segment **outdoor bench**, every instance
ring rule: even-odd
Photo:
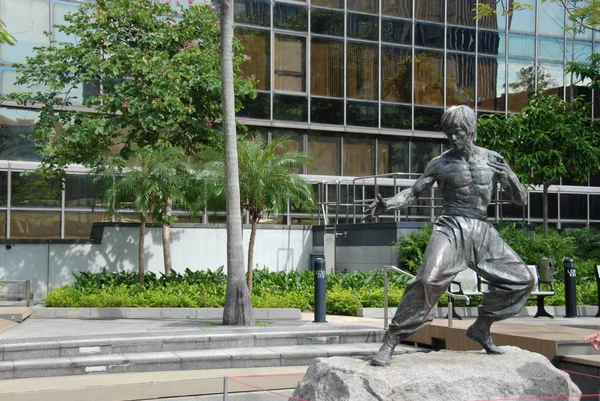
[[[13,301],[26,301],[26,304],[29,308],[31,299],[33,298],[33,294],[31,288],[31,280],[0,280],[0,300]]]

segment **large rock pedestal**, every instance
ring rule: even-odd
[[[569,401],[579,400],[580,391],[567,374],[554,367],[544,356],[515,347],[505,346],[505,355],[488,355],[481,351],[444,351],[425,353],[414,353],[394,356],[390,365],[386,367],[371,366],[368,360],[344,357],[317,358],[308,370],[306,375],[298,384],[293,397],[309,401],[464,401],[561,396],[570,396]]]

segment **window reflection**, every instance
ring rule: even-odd
[[[379,0],[347,0],[347,7],[349,11],[355,11],[360,12],[377,14],[379,9]]]
[[[480,28],[496,30],[505,31],[506,27],[506,17],[503,13],[504,11],[503,7],[506,3],[500,1],[492,0],[478,0],[478,3],[485,4],[495,9],[496,13],[482,18],[479,21],[479,26]]]
[[[36,152],[31,139],[32,133],[32,128],[36,121],[38,113],[34,111],[23,109],[18,109],[0,108],[0,158],[4,160],[12,160],[39,161],[40,159]]]
[[[556,60],[562,62],[565,52],[565,42],[561,40],[555,39],[538,39],[538,59]]]
[[[440,155],[441,153],[440,141],[426,140],[414,139],[410,141],[411,157],[411,173],[420,173],[424,172],[426,166],[431,159]]]
[[[508,33],[524,33],[535,34],[535,25],[536,12],[535,10],[536,0],[521,0],[520,3],[527,7],[514,13],[508,17]],[[532,9],[526,8],[531,5]]]
[[[61,187],[58,181],[54,180],[46,180],[37,174],[33,174],[23,175],[18,172],[12,172],[11,175],[11,205],[14,207],[61,207]]]
[[[343,78],[344,74],[343,65],[344,46],[342,40],[336,40],[314,37],[311,42],[311,93],[318,96],[343,97]]]
[[[528,99],[535,91],[535,70],[533,63],[525,62],[509,61],[508,66],[508,94],[508,111],[519,112],[527,105]]]
[[[264,26],[270,26],[270,0],[235,0],[234,7],[234,14],[235,22],[240,23]]]
[[[294,121],[305,122],[307,121],[307,98],[300,96],[289,96],[276,94],[273,99],[274,105],[273,104],[274,109],[273,114],[275,119]]]
[[[412,127],[412,107],[404,105],[399,105],[381,104],[381,113],[382,115],[381,120],[381,124],[382,128],[403,129],[410,130]]]
[[[340,137],[336,135],[330,135],[308,134],[308,145],[307,154],[313,158],[314,162],[312,165],[307,166],[307,174],[328,175],[340,175],[340,150],[341,148]]]
[[[592,53],[592,43],[571,42],[566,44],[567,55],[566,53],[567,61],[571,61],[584,63],[589,64],[588,60]]]
[[[563,28],[565,24],[565,10],[562,4],[551,2],[540,2],[539,21],[539,34],[545,36],[564,37],[564,32]]]
[[[467,52],[475,52],[476,44],[476,33],[475,29],[454,27],[448,27],[447,32],[447,46],[449,50],[455,50]]]
[[[332,124],[337,124],[342,125],[344,122],[344,101],[340,99],[320,98],[311,98],[311,122],[315,123]]]
[[[415,107],[414,112],[414,120],[415,118],[414,127],[415,130],[441,132],[441,118],[443,114],[443,109],[439,108],[421,107]]]
[[[236,113],[239,117],[245,117],[261,119],[270,119],[270,109],[271,97],[270,93],[266,92],[257,92],[257,95],[255,99],[251,99],[250,97],[246,97],[242,102],[243,108]]]
[[[78,6],[77,4],[60,1],[55,0],[53,4],[53,25],[68,25],[64,18],[67,14],[76,12]],[[67,35],[64,33],[53,27],[52,31],[53,35],[52,34],[53,39],[59,42],[68,42],[75,43],[75,36],[71,34]]]
[[[386,101],[410,103],[412,100],[412,54],[411,49],[396,47],[382,47],[382,100]]]
[[[444,45],[444,36],[445,34],[444,27],[440,25],[417,23],[415,25],[415,46],[431,47],[443,49]]]
[[[445,13],[443,0],[420,0],[415,2],[415,18],[418,20],[422,20],[436,22],[444,22],[444,13]]]
[[[26,57],[35,56],[34,47],[49,45],[49,38],[45,36],[44,31],[50,31],[49,20],[49,5],[47,0],[31,0],[27,1],[17,0],[8,1],[4,0],[0,3],[0,18],[6,25],[7,31],[12,33],[17,42],[14,46],[3,44],[0,45],[0,61],[4,63],[26,63]]]
[[[484,110],[505,111],[505,74],[506,70],[505,65],[505,59],[499,58],[478,57],[478,92],[477,94],[478,108]]]
[[[447,0],[447,20],[448,24],[460,25],[465,26],[473,26],[474,28],[476,22],[475,17],[475,13],[472,11],[475,5],[472,0]]]
[[[479,41],[478,44],[478,50],[480,53],[492,55],[500,55],[505,54],[505,44],[506,34],[500,33],[493,31],[486,31],[480,30],[478,34]]]
[[[548,95],[558,95],[562,100],[563,96],[564,76],[563,64],[539,64],[537,68],[537,90],[543,92]]]
[[[412,24],[406,21],[386,19],[382,19],[381,23],[382,37],[382,41],[403,44],[412,45]]]
[[[8,172],[4,171],[0,171],[0,207],[6,207],[7,205],[7,198],[8,178]]]
[[[237,28],[234,35],[239,39],[243,46],[245,54],[252,58],[242,63],[241,68],[245,77],[254,77],[256,80],[256,90],[270,90],[270,35],[268,31],[256,30],[251,29]]]
[[[354,14],[348,14],[348,36],[354,38],[369,40],[378,40],[379,34],[379,22],[378,17],[366,15]]]
[[[348,176],[358,176],[373,175],[375,172],[375,165],[374,150],[375,142],[373,139],[348,135],[344,137],[343,153],[344,157],[343,164],[343,175]]]
[[[526,58],[535,58],[535,40],[533,37],[523,36],[509,35],[509,57]]]
[[[105,206],[102,201],[102,184],[99,182],[95,182],[94,177],[90,175],[67,175],[65,178],[65,207],[70,208],[92,208],[101,206]]]
[[[374,45],[358,43],[348,43],[347,48],[347,97],[368,100],[377,100],[378,94],[378,46]]]
[[[447,105],[451,105],[464,104],[474,108],[475,92],[475,80],[476,60],[474,55],[468,55],[448,53],[447,58],[446,87]]]
[[[347,117],[346,115],[347,125],[353,125],[371,127],[378,127],[378,107],[377,103],[358,102],[348,101],[347,104]]]
[[[443,104],[444,62],[443,53],[439,52],[421,52],[416,53],[415,66],[415,104],[442,106]]]
[[[306,92],[306,64],[305,60],[306,54],[306,39],[299,37],[283,35],[275,35],[275,89],[289,91],[302,92]]]
[[[560,215],[561,219],[576,219],[587,220],[587,212],[588,208],[587,195],[585,194],[561,194],[560,203]]]
[[[413,4],[412,0],[382,0],[382,14],[384,15],[412,19],[412,12]]]
[[[304,149],[303,134],[295,131],[289,130],[277,130],[272,132],[272,138],[277,139],[286,136],[286,142],[282,144],[282,148],[277,150],[277,154],[283,154],[289,152],[294,152],[303,153]],[[303,166],[300,166],[291,170],[295,173],[300,174],[304,173],[303,172]]]
[[[110,221],[110,217],[108,214],[100,212],[90,212],[92,211],[81,212],[65,211],[65,223],[64,221],[65,230],[64,239],[89,239],[90,237],[92,227],[94,223],[106,222]]]
[[[378,140],[377,150],[378,154],[378,159],[377,174],[382,174],[396,172],[409,172],[409,144],[408,140],[396,138],[382,138]]]
[[[12,210],[10,222],[10,237],[13,239],[24,239],[28,238],[47,239],[60,239],[60,235],[61,225],[60,220],[61,212],[36,210],[37,211],[20,211]]]
[[[344,36],[344,16],[343,12],[318,9],[312,9],[311,14],[311,32],[319,34],[338,36]]]
[[[344,0],[311,0],[311,5],[315,6],[319,6],[333,8],[343,9],[344,7]]]
[[[308,23],[308,15],[306,6],[298,6],[290,4],[280,3],[275,3],[274,10],[274,24],[276,28],[293,30],[298,31],[307,31]]]

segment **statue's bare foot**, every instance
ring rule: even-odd
[[[485,350],[487,354],[494,355],[500,355],[506,353],[493,343],[491,334],[489,330],[476,322],[468,328],[466,332],[466,336],[471,339],[479,343]]]
[[[386,366],[390,364],[395,348],[398,343],[399,342],[387,333],[384,338],[383,343],[375,357],[371,361],[371,365],[378,366]]]

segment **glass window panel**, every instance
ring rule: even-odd
[[[347,125],[352,125],[372,127],[378,127],[378,106],[376,103],[358,102],[347,101]]]
[[[379,9],[379,0],[347,0],[347,6],[349,11],[353,11],[369,13],[377,14]]]
[[[513,13],[508,19],[509,23],[508,28],[509,33],[526,33],[535,34],[535,23],[536,13],[535,8],[536,0],[521,0],[520,3],[525,6],[532,6],[532,9],[526,8]]]
[[[444,13],[445,13],[443,0],[420,0],[415,2],[416,9],[415,12],[415,18],[418,20],[422,20],[436,22],[444,22]]]
[[[478,57],[478,91],[477,96],[478,108],[484,110],[505,111],[505,81],[506,63],[504,58],[498,58]]]
[[[588,207],[587,202],[587,194],[561,194],[560,203],[560,215],[561,219],[578,219],[587,220],[587,211]]]
[[[59,1],[54,1],[53,6],[53,24],[58,25],[68,25],[64,18],[66,14],[74,13],[77,9],[78,5],[74,3],[71,3]],[[53,35],[53,39],[59,42],[69,42],[74,43],[76,38],[73,34],[67,35],[54,27],[52,28]]]
[[[58,181],[54,180],[49,181],[41,178],[41,176],[34,174],[23,175],[18,172],[12,172],[11,179],[11,205],[14,207],[61,207],[61,188]]]
[[[442,48],[443,50],[444,44],[444,36],[445,34],[444,27],[440,25],[429,24],[419,23],[415,23],[415,45],[418,46],[429,47]]]
[[[535,90],[535,71],[533,63],[512,61],[509,60],[508,67],[508,76],[509,80],[508,85],[508,110],[514,112],[520,112],[522,108],[526,106],[529,96],[533,94]]]
[[[378,17],[366,15],[354,14],[348,14],[348,36],[354,38],[369,40],[378,40],[379,34],[379,22]]]
[[[270,26],[270,0],[235,0],[234,7],[234,14],[235,22],[263,26]]]
[[[256,98],[254,99],[247,97],[243,100],[243,108],[236,113],[237,116],[244,117],[262,119],[270,119],[270,101],[271,97],[270,93],[262,92],[257,92]]]
[[[563,29],[565,22],[565,10],[562,4],[551,2],[540,2],[539,21],[539,34],[544,36],[563,37],[565,33]]]
[[[447,58],[446,89],[446,103],[448,106],[452,105],[463,104],[474,108],[475,98],[475,81],[476,59],[474,55],[468,55],[448,53]]]
[[[282,3],[275,3],[274,8],[274,25],[276,28],[293,30],[298,31],[307,31],[308,23],[307,6],[300,6]]]
[[[592,53],[592,44],[577,42],[571,42],[566,44],[567,55],[566,53],[567,61],[571,61],[580,62],[585,64],[589,64],[588,60]]]
[[[256,80],[256,90],[270,90],[270,35],[269,31],[239,28],[235,28],[235,36],[239,39],[243,46],[243,51],[246,55],[250,56],[250,60],[245,61],[241,66],[244,76],[249,77],[254,77]]]
[[[311,3],[312,6],[319,6],[333,8],[343,9],[344,7],[344,0],[312,0]]]
[[[414,114],[414,130],[441,132],[441,118],[443,113],[443,109],[422,107],[415,107]]]
[[[381,104],[381,111],[382,115],[381,120],[381,124],[382,128],[401,129],[410,130],[412,127],[412,123],[411,106],[399,105]]]
[[[108,214],[100,212],[93,212],[89,211],[83,212],[65,211],[65,222],[64,226],[65,232],[64,239],[89,239],[93,224],[95,223],[110,222],[110,217]]]
[[[67,175],[65,178],[65,208],[92,208],[101,206],[105,206],[102,201],[102,184],[99,182],[95,182],[94,177],[90,175]]]
[[[382,101],[410,103],[412,100],[412,52],[409,48],[389,47],[382,47]]]
[[[473,0],[447,0],[447,23],[450,24],[466,26],[475,26],[476,22],[475,17],[475,13],[473,12],[474,4]]]
[[[14,210],[11,212],[10,229],[10,235],[11,239],[60,239],[60,231],[61,227],[60,220],[61,215],[60,212],[35,210],[37,211],[18,211]]]
[[[405,21],[399,20],[383,19],[381,23],[382,25],[382,41],[403,44],[412,45],[412,23]]]
[[[5,44],[0,44],[0,60],[4,63],[26,63],[26,57],[34,56],[34,47],[49,45],[49,38],[44,35],[44,31],[50,31],[49,20],[49,7],[48,0],[31,0],[27,1],[17,0],[0,0],[0,18],[6,25],[7,31],[13,35],[17,41],[16,45],[12,46]]]
[[[564,76],[563,65],[561,64],[539,64],[537,70],[537,90],[549,95],[553,94],[559,96],[562,100],[563,96]]]
[[[343,153],[344,157],[343,164],[343,175],[348,176],[360,176],[373,175],[375,172],[375,153],[374,151],[375,143],[374,139],[347,135],[349,136],[344,136],[343,147]]]
[[[6,216],[6,211],[0,211],[0,239],[5,239],[6,237],[6,229],[7,225]]]
[[[311,123],[334,124],[344,125],[344,104],[343,100],[324,98],[311,98]]]
[[[14,160],[39,161],[40,159],[36,152],[33,144],[31,140],[32,128],[38,116],[37,112],[25,109],[18,109],[0,108],[0,158],[6,160]]]
[[[593,107],[593,118],[595,119],[599,119],[600,117],[600,89],[595,89],[593,92],[593,100],[594,98]]]
[[[590,210],[589,208],[590,219],[596,220],[600,220],[600,196],[592,195],[590,195]]]
[[[561,40],[555,39],[542,39],[541,37],[538,41],[538,58],[542,59],[562,61],[565,53],[565,42]]]
[[[579,24],[570,22],[570,29],[566,30],[566,34],[567,40],[580,40],[591,41],[593,36],[593,30],[586,28],[582,28]]]
[[[285,136],[287,140],[282,144],[282,148],[277,150],[277,154],[283,154],[289,152],[295,152],[304,153],[304,147],[303,134],[296,131],[290,130],[277,130],[272,132],[272,138],[275,139],[280,138]],[[294,173],[301,174],[303,173],[303,166],[299,166],[299,167],[291,169]]]
[[[494,55],[504,55],[506,50],[505,46],[506,34],[492,31],[479,31],[478,35],[479,35],[478,49],[479,53]]]
[[[343,41],[323,38],[313,37],[311,43],[311,94],[319,96],[343,97],[343,87],[344,67],[343,63],[344,49]]]
[[[377,100],[378,96],[378,46],[374,45],[358,43],[348,43],[347,48],[347,96],[351,98],[370,100]]]
[[[509,56],[512,57],[535,58],[535,40],[533,37],[519,36],[509,35]]]
[[[594,174],[590,174],[590,180],[589,178],[590,186],[600,186],[600,173],[596,173]]]
[[[8,176],[8,172],[6,171],[0,171],[0,207],[6,207],[7,205],[7,194]]]
[[[412,14],[413,4],[412,0],[382,0],[382,14],[384,15],[412,19]]]
[[[506,218],[519,219],[523,219],[524,213],[525,212],[524,208],[515,204],[511,199],[509,195],[502,191],[500,195],[500,199],[505,202],[501,203],[499,217],[501,220]]]
[[[289,96],[276,94],[274,97],[274,119],[305,122],[307,121],[307,98],[300,96]]]
[[[530,214],[532,218],[543,218],[543,193],[530,193],[530,200],[529,204],[530,210]],[[556,193],[548,193],[548,218],[555,219],[558,217],[558,197]]]
[[[441,153],[440,141],[430,140],[412,139],[410,143],[411,155],[411,173],[423,173],[427,164],[435,157],[439,156]]]
[[[328,135],[308,134],[308,147],[307,152],[313,159],[313,164],[307,166],[307,174],[326,175],[340,175],[340,166],[341,144],[340,137],[336,135]]]
[[[311,9],[311,33],[338,36],[344,36],[344,16],[343,12],[318,9]]]
[[[478,2],[488,5],[495,9],[496,13],[482,18],[479,21],[479,26],[480,28],[496,30],[505,31],[506,27],[506,17],[503,13],[503,6],[505,3],[501,1],[491,0],[483,0]]]
[[[415,103],[425,105],[443,106],[444,80],[444,57],[442,52],[426,52],[420,51],[416,54],[415,63]]]
[[[396,172],[409,172],[409,142],[410,141],[398,138],[378,138],[378,159],[377,174],[382,174]]]
[[[455,50],[467,52],[475,52],[476,46],[476,33],[475,29],[455,27],[449,26],[447,30],[447,46],[449,50]]]
[[[275,35],[275,89],[289,91],[302,92],[306,92],[306,39],[299,37],[283,35]]]

